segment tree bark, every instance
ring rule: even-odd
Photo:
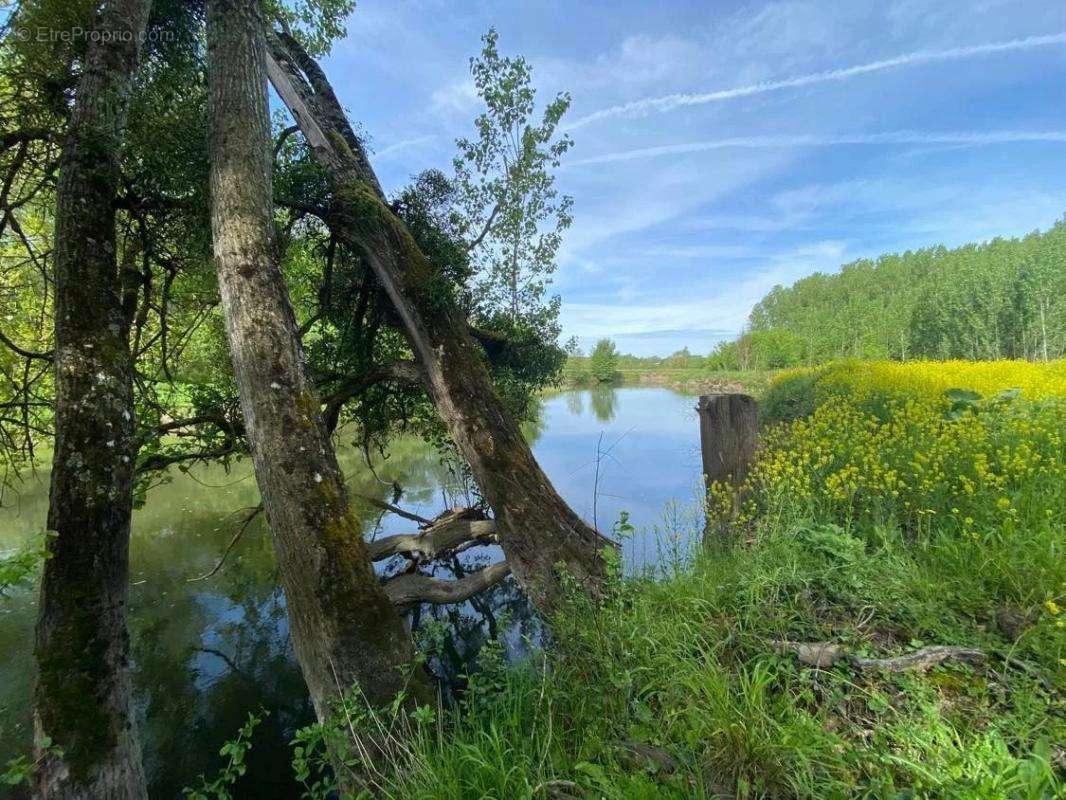
[[[723,482],[738,486],[746,479],[754,454],[757,440],[757,403],[752,397],[742,394],[726,393],[700,396],[697,408],[700,422],[700,435],[703,473],[708,486],[715,482]]]
[[[444,278],[425,258],[405,225],[391,211],[363,149],[321,69],[290,36],[281,33],[270,36],[269,73],[272,83],[296,120],[318,162],[329,172],[333,186],[333,204],[328,222],[335,236],[346,245],[363,252],[402,321],[406,336],[418,362],[424,383],[455,444],[467,460],[484,498],[491,505],[507,561],[526,594],[541,608],[550,607],[561,586],[559,564],[593,597],[599,596],[605,571],[603,549],[611,543],[580,519],[555,490],[535,460],[513,417],[506,411],[495,392],[484,359]]]
[[[359,518],[353,510],[320,411],[320,403],[309,380],[291,304],[276,256],[271,183],[272,165],[265,64],[264,25],[257,0],[210,0],[208,7],[209,113],[211,160],[210,182],[213,246],[228,336],[253,463],[272,534],[289,616],[295,650],[319,718],[327,718],[336,695],[356,683],[374,705],[388,704],[401,690],[427,697],[422,680],[404,673],[413,656],[410,637],[372,569]]]
[[[757,403],[752,397],[742,394],[726,393],[700,396],[697,408],[699,417],[702,464],[706,489],[709,493],[714,484],[728,485],[732,488],[731,507],[724,515],[717,515],[708,507],[704,536],[705,542],[710,543],[714,535],[725,536],[739,511],[740,490],[749,472],[757,444]]]
[[[56,429],[48,528],[53,531],[43,572],[36,634],[35,741],[38,763],[33,791],[41,798],[146,798],[146,789],[132,706],[126,616],[133,465],[135,452],[132,387],[133,366],[121,301],[121,287],[117,265],[114,203],[120,176],[119,156],[139,52],[151,6],[150,0],[111,0],[101,8],[76,92],[70,127],[61,157],[57,199],[54,258],[55,318]]]

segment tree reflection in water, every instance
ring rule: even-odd
[[[618,397],[615,388],[610,386],[597,386],[590,391],[590,404],[594,415],[599,422],[609,422],[614,419],[617,411]]]

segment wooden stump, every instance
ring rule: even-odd
[[[748,395],[731,393],[700,396],[697,408],[699,414],[702,461],[705,484],[708,490],[716,482],[734,486],[733,507],[725,519],[708,514],[705,536],[713,532],[724,533],[738,512],[739,487],[747,477],[755,450],[757,434],[757,402]]]

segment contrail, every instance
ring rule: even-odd
[[[657,146],[610,153],[570,162],[569,166],[589,165],[732,148],[772,148],[817,147],[840,145],[906,145],[910,144],[980,146],[1007,143],[1034,142],[1066,142],[1066,131],[934,132],[908,131],[904,130],[871,134],[764,136],[736,137]]]
[[[679,93],[644,99],[602,109],[577,119],[565,126],[565,130],[572,130],[605,119],[621,116],[635,116],[665,112],[687,106],[700,105],[786,89],[842,80],[857,76],[900,67],[942,61],[956,60],[991,54],[1023,50],[1053,45],[1066,44],[1066,32],[943,50],[928,50],[918,51],[883,60],[791,78],[705,93]]]

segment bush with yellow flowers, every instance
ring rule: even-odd
[[[1062,518],[1066,496],[1066,449],[1062,433],[1066,428],[1066,400],[1027,401],[1020,398],[981,403],[928,398],[920,395],[886,401],[884,414],[868,410],[852,397],[833,393],[807,417],[767,428],[747,486],[751,494],[744,513],[748,515],[768,506],[810,509],[817,517],[845,521],[858,518],[901,522],[908,531],[920,531],[935,517],[941,530],[945,528],[976,538],[984,531],[1007,533],[1016,525]]]
[[[1008,360],[979,362],[969,361],[918,361],[905,363],[889,361],[854,361],[848,360],[817,367],[787,370],[774,377],[762,398],[763,419],[768,422],[787,421],[809,415],[830,397],[843,396],[855,403],[884,415],[888,402],[894,400],[920,399],[931,402],[942,402],[946,393],[955,390],[966,390],[987,398],[1003,392],[1016,391],[1020,398],[1033,401],[1066,397],[1066,360],[1038,363]]]
[[[851,362],[787,374],[775,382],[775,411],[790,409],[783,422],[764,422],[755,461],[743,488],[739,510],[731,487],[713,485],[708,497],[709,512],[720,520],[751,529],[749,540],[810,524],[835,526],[867,543],[871,553],[885,547],[905,559],[915,559],[952,574],[952,587],[943,601],[962,614],[987,615],[998,603],[1025,608],[1032,624],[1026,638],[1035,653],[1061,667],[1066,643],[1066,622],[1058,615],[1066,584],[1062,551],[1066,543],[1066,362],[1026,364],[1016,362],[887,364]],[[795,402],[789,407],[787,389]]]

